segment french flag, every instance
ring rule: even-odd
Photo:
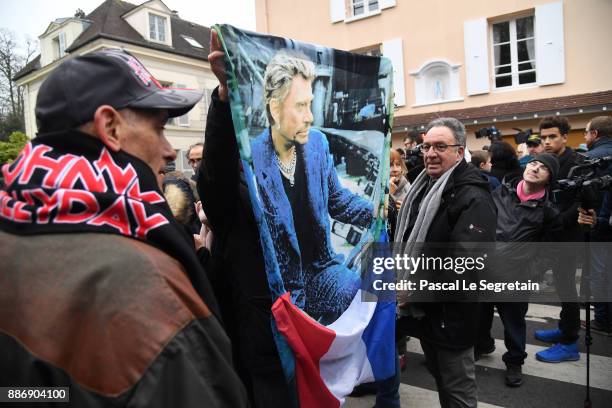
[[[385,379],[395,375],[395,302],[370,300],[372,295],[359,289],[346,311],[333,323],[327,326],[321,325],[292,303],[288,292],[280,296],[273,305],[272,311],[279,332],[285,337],[295,356],[295,371],[298,397],[301,408],[319,407],[323,408],[340,407],[357,384]]]

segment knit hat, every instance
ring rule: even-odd
[[[548,168],[550,175],[550,182],[555,181],[558,175],[559,171],[559,163],[557,158],[555,155],[547,153],[542,153],[537,155],[529,161],[529,163],[535,161],[539,162],[543,164]]]

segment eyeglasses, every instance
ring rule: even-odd
[[[199,164],[200,163],[202,159],[200,158],[196,159],[188,159],[188,164],[192,165],[197,164]]]
[[[427,144],[422,144],[420,148],[423,153],[427,153],[430,149],[432,146],[437,153],[442,153],[446,151],[448,147],[460,147],[464,145],[460,144],[450,144],[450,145],[443,143],[437,143],[433,145]]]

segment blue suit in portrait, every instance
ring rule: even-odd
[[[359,287],[359,275],[342,264],[343,256],[335,253],[331,244],[330,217],[340,222],[366,228],[373,222],[373,207],[372,203],[342,187],[340,183],[330,154],[327,140],[323,133],[314,129],[309,130],[308,142],[303,145],[297,144],[297,154],[303,158],[307,198],[307,207],[310,212],[311,227],[310,235],[314,240],[312,262],[303,266],[291,205],[284,188],[282,177],[278,167],[270,130],[266,128],[252,143],[253,164],[258,187],[258,192],[274,247],[276,259],[286,290],[291,292],[293,302],[313,317],[336,317],[346,309]]]

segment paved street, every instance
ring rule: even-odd
[[[496,350],[493,354],[484,356],[478,361],[476,370],[479,392],[479,407],[550,408],[583,407],[585,395],[586,373],[586,358],[583,331],[580,340],[581,357],[580,361],[555,364],[541,363],[535,359],[535,353],[549,346],[534,339],[533,334],[536,329],[556,328],[560,307],[547,305],[530,304],[527,316],[527,359],[523,367],[524,383],[520,388],[507,388],[504,383],[505,366],[501,359],[505,349],[503,341],[503,327],[497,313],[494,320],[493,334],[496,339]],[[408,356],[407,369],[402,375],[401,397],[402,407],[426,408],[439,406],[434,380],[425,368],[423,354],[418,340],[413,339],[408,342]],[[593,333],[593,344],[591,348],[591,396],[592,406],[596,408],[610,407],[612,399],[612,338]],[[371,408],[374,404],[374,396],[358,398],[348,398],[346,408]],[[583,320],[585,311],[581,310]]]

